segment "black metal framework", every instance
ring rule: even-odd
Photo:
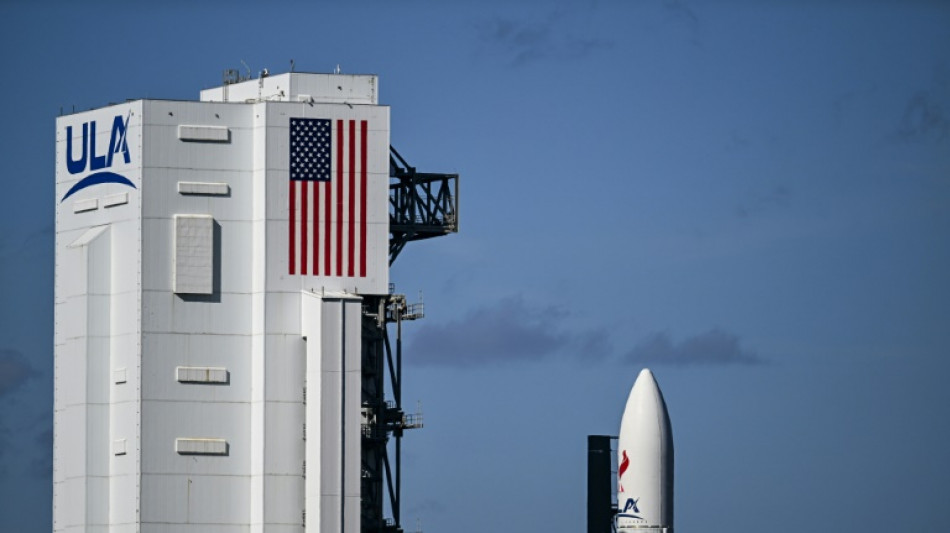
[[[364,296],[362,332],[362,419],[361,528],[362,533],[402,533],[401,520],[401,442],[404,430],[422,427],[421,414],[406,414],[402,409],[402,321],[423,318],[421,304],[408,305],[404,296],[391,294],[384,296]],[[388,324],[395,324],[395,350],[389,339]],[[391,462],[389,446],[390,434],[395,442]],[[385,518],[384,508],[387,504],[393,518]],[[386,398],[387,381],[392,395],[392,401]]]
[[[426,173],[416,172],[394,148],[390,147],[390,226],[389,263],[392,264],[407,242],[446,235],[458,232],[458,174]]]
[[[405,296],[393,294],[391,286],[388,295],[364,295],[362,321],[362,369],[361,508],[361,533],[402,533],[401,516],[401,441],[405,430],[422,427],[421,414],[406,414],[402,408],[402,321],[423,318],[422,304],[407,304]],[[450,234],[458,231],[458,174],[418,173],[396,150],[390,147],[390,227],[389,260],[390,266],[408,242]],[[395,326],[395,346],[390,341],[388,325]],[[392,517],[386,517],[387,507]],[[390,436],[393,445],[390,451]]]

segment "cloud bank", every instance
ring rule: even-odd
[[[572,21],[568,20],[568,24],[560,24],[563,15],[556,12],[544,18],[527,21],[498,17],[480,23],[477,28],[480,40],[497,52],[507,57],[510,66],[520,66],[546,59],[569,60],[582,59],[595,52],[613,47],[613,41],[597,37],[592,37],[576,34]]]
[[[408,337],[405,364],[420,366],[471,367],[519,362],[537,363],[561,356],[587,362],[614,359],[624,364],[689,366],[694,365],[756,365],[769,363],[754,351],[743,347],[739,335],[718,328],[675,342],[667,332],[657,332],[647,336],[627,352],[616,355],[612,347],[607,328],[572,329],[569,313],[560,307],[533,305],[518,295],[504,298],[493,304],[472,309],[460,319],[441,323],[422,324]]]
[[[650,335],[622,357],[625,362],[633,364],[676,365],[680,366],[695,365],[750,365],[761,364],[766,362],[754,352],[742,347],[738,336],[717,328],[686,339],[675,344],[668,333],[662,332]]]
[[[29,363],[22,353],[16,350],[8,349],[0,349],[0,398],[12,392],[37,375],[37,373]]]
[[[423,324],[412,337],[407,350],[406,360],[408,364],[464,367],[493,363],[521,361],[539,361],[561,352],[569,352],[585,358],[604,356],[609,350],[604,332],[594,330],[571,332],[566,327],[568,313],[559,307],[529,305],[520,295],[501,299],[495,304],[470,310],[462,319],[443,323]]]
[[[942,141],[950,135],[950,119],[944,111],[939,99],[935,97],[928,91],[920,91],[911,98],[906,103],[902,117],[897,130],[897,137],[902,140],[911,142],[932,139]]]

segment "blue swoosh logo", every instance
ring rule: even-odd
[[[71,187],[62,199],[61,203],[75,193],[85,188],[100,184],[109,183],[113,183],[125,185],[136,188],[134,184],[128,178],[112,172],[97,172],[84,178]]]

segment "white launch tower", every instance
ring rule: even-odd
[[[200,101],[135,100],[56,119],[56,199],[54,532],[359,532],[362,482],[368,474],[361,460],[368,420],[384,415],[367,406],[365,384],[361,382],[368,346],[362,327],[384,308],[366,310],[368,300],[389,294],[390,108],[379,105],[376,76],[292,73],[233,82],[201,92]]]

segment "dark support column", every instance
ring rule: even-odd
[[[587,533],[610,533],[612,529],[612,517],[611,484],[612,480],[611,469],[611,436],[588,435],[588,454]]]

